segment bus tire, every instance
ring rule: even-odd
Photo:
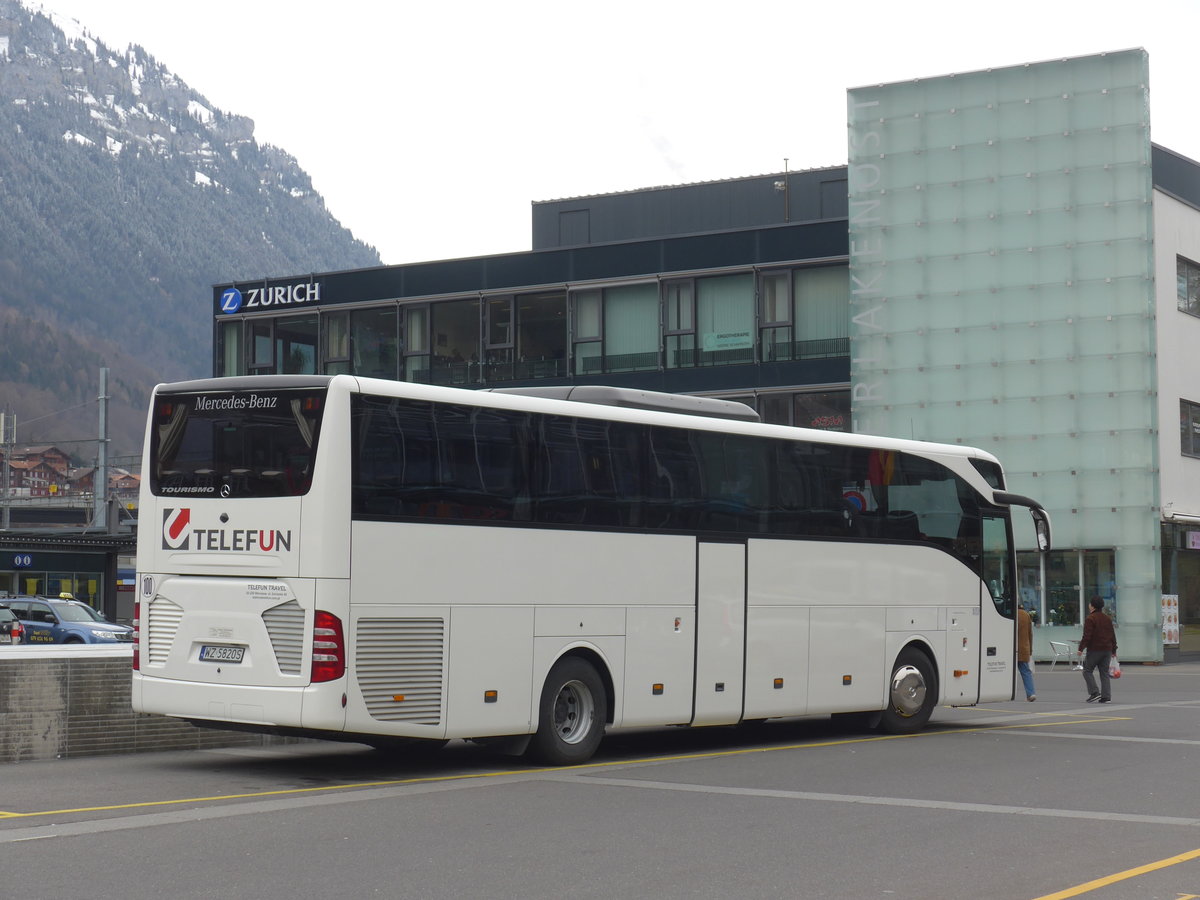
[[[527,751],[529,758],[547,765],[571,765],[586,762],[595,752],[604,733],[607,705],[607,698],[603,681],[590,663],[575,657],[566,657],[558,661],[552,668],[543,687],[539,707],[539,724]]]
[[[938,683],[930,660],[924,653],[912,647],[903,650],[896,659],[888,685],[887,705],[883,711],[880,721],[880,730],[892,734],[910,734],[919,731],[928,721],[937,702],[938,692]]]

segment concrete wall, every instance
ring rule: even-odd
[[[185,722],[154,715],[135,714],[131,708],[130,648],[87,647],[58,649],[0,646],[0,763],[124,753],[284,743],[287,739],[245,733],[197,728]]]

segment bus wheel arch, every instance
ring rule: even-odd
[[[879,727],[882,731],[893,734],[910,734],[919,731],[927,722],[938,703],[940,692],[937,670],[933,655],[926,646],[918,642],[912,642],[901,649],[894,662],[886,686],[886,704],[880,719]]]
[[[606,723],[611,719],[611,680],[603,663],[597,655],[584,651],[574,651],[559,658],[549,670],[541,692],[538,709],[538,725],[529,744],[527,755],[535,761],[550,765],[567,765],[583,763],[592,757],[604,734]]]

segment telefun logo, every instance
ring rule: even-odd
[[[165,508],[163,516],[162,549],[189,550],[190,541],[188,529],[190,522],[190,508]]]

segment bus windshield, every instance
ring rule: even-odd
[[[267,390],[223,391],[159,395],[152,414],[150,486],[155,495],[254,497],[303,495],[309,490],[325,394],[323,387],[298,390]]]

